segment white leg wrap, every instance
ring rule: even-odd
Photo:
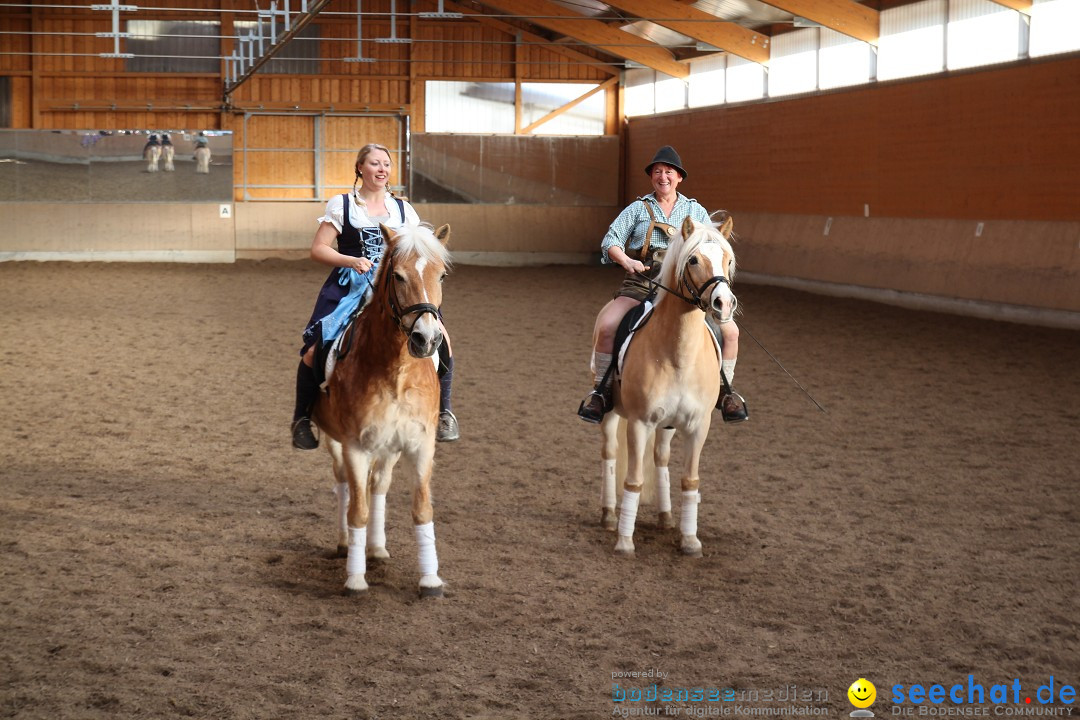
[[[666,467],[656,467],[656,474],[657,508],[659,512],[670,512],[672,508],[670,494],[670,480],[669,469]]]
[[[366,554],[365,550],[367,531],[367,527],[359,528],[349,527],[349,538],[348,553],[346,565],[347,575],[358,575],[363,576],[366,572]]]
[[[415,526],[415,530],[418,548],[418,557],[421,576],[438,575],[438,562],[435,541],[435,534],[433,521],[425,524]]]
[[[601,508],[607,508],[614,510],[616,504],[616,459],[602,460],[602,477],[601,500]]]
[[[371,500],[370,512],[368,524],[368,529],[367,546],[371,548],[384,548],[386,544],[385,529],[385,512],[386,494],[373,494]]]
[[[626,537],[632,537],[634,530],[640,498],[640,492],[633,492],[623,489],[622,500],[618,530],[618,535]]]
[[[723,372],[729,384],[734,384],[734,371],[737,359],[723,359],[722,364]]]
[[[680,523],[680,530],[683,535],[696,536],[697,530],[698,505],[700,502],[700,491],[682,491],[682,503]]]
[[[594,352],[595,382],[599,383],[603,378],[611,364],[612,360],[612,354],[606,353]]]

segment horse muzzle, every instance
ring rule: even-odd
[[[444,339],[440,326],[437,321],[432,323],[417,322],[409,333],[407,344],[410,355],[416,358],[428,358],[437,352]]]
[[[709,310],[719,323],[726,323],[732,320],[737,309],[738,302],[727,283],[718,283],[711,295],[710,299]]]

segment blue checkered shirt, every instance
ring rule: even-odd
[[[614,263],[608,255],[609,248],[617,246],[624,250],[640,250],[644,243],[646,231],[651,221],[644,203],[650,203],[657,221],[679,228],[687,217],[702,223],[711,223],[708,213],[695,199],[689,199],[679,192],[671,214],[666,216],[652,192],[627,206],[612,223],[604,237],[601,246],[601,260],[605,265]],[[662,249],[668,247],[668,236],[658,228],[654,230],[649,249]]]

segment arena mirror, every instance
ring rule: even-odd
[[[0,134],[0,202],[59,202],[112,203],[151,202],[156,203],[233,202],[233,140],[231,132],[211,130],[2,130]]]

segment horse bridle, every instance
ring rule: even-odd
[[[414,327],[421,317],[426,314],[432,314],[438,322],[441,308],[431,303],[418,303],[404,308],[400,308],[391,287],[393,282],[393,256],[386,259],[387,266],[384,268],[384,272],[388,273],[386,285],[387,302],[393,318],[398,326],[406,336],[411,336]],[[412,313],[417,313],[411,324],[407,328],[402,318]]]
[[[670,288],[640,272],[635,274],[652,286],[661,288],[691,305],[705,312],[709,311],[709,304],[705,299],[706,294],[713,285],[726,284],[730,287],[730,283],[724,275],[716,275],[706,280],[695,288],[688,279],[688,272],[683,268],[680,279],[680,286],[689,292],[689,298],[678,290]]]

